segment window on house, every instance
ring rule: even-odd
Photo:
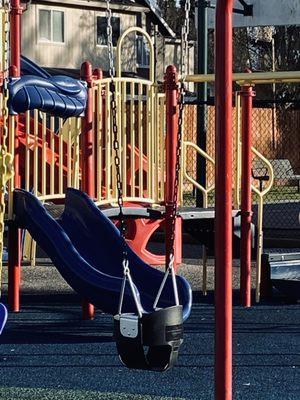
[[[107,45],[107,18],[105,17],[97,17],[97,33],[96,41],[97,45]],[[117,44],[118,39],[120,35],[120,18],[116,17],[112,17],[111,19],[112,29],[112,36],[113,46],[116,46]]]
[[[55,10],[51,10],[39,9],[39,40],[44,41],[51,42],[64,43],[64,12]]]
[[[142,68],[148,68],[150,63],[150,54],[149,49],[145,40],[143,36],[137,36],[137,43],[136,41],[137,49],[137,65]]]

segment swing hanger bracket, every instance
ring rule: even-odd
[[[137,338],[139,331],[139,318],[137,315],[133,314],[121,314],[119,319],[120,323],[120,331],[121,335],[128,338],[133,338],[131,339]]]

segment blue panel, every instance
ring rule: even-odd
[[[122,280],[122,253],[124,245],[128,253],[129,265],[136,291],[145,312],[153,312],[153,303],[164,274],[143,262],[123,241],[117,228],[103,214],[86,194],[74,189],[67,189],[66,196],[65,210],[60,220],[56,221],[49,215],[37,198],[28,192],[20,189],[14,191],[14,204],[16,220],[20,227],[26,228],[51,259],[63,277],[75,291],[105,312],[113,315],[117,313],[119,297]],[[182,277],[177,276],[177,280],[180,302],[183,306],[183,318],[186,319],[190,314],[192,298],[191,288],[188,282]],[[174,300],[171,277],[167,281],[161,297],[159,307],[166,307],[174,305]],[[131,292],[127,286],[125,294],[123,312],[136,312]]]
[[[7,319],[7,315],[8,315],[6,307],[5,308],[4,304],[0,303],[0,334],[1,334],[5,326]]]
[[[85,111],[87,98],[87,91],[84,82],[65,76],[56,76],[47,78],[31,75],[27,75],[20,78],[12,78],[9,83],[9,101],[8,105],[10,114],[16,114],[35,109],[60,117],[65,118],[82,115]]]

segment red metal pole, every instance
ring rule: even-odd
[[[95,173],[94,144],[93,121],[93,107],[92,82],[93,76],[91,63],[86,61],[81,65],[81,78],[87,82],[87,103],[84,117],[82,119],[81,148],[82,153],[81,164],[81,169],[82,181],[81,186],[83,191],[87,193],[93,200],[95,196]],[[83,319],[93,319],[94,315],[94,306],[84,299],[83,301],[82,307],[83,311]]]
[[[13,224],[9,226],[8,237],[8,303],[11,311],[16,312],[20,312],[20,291],[21,269],[21,239],[20,230]]]
[[[82,64],[81,69],[81,79],[87,81],[87,103],[85,113],[85,115],[82,119],[82,129],[81,140],[82,160],[81,164],[82,180],[82,190],[86,192],[91,198],[95,198],[95,188],[94,179],[95,175],[94,158],[94,144],[93,121],[93,107],[92,82],[93,76],[91,63],[86,61]]]
[[[23,10],[20,4],[20,0],[11,0],[10,23],[10,47],[11,55],[10,64],[15,66],[17,70],[17,76],[20,76],[20,67],[21,45],[21,18]]]
[[[166,103],[166,170],[165,193],[165,205],[166,209],[165,222],[165,233],[166,237],[165,241],[166,249],[166,268],[169,264],[172,244],[171,240],[172,232],[171,228],[172,226],[171,221],[174,199],[174,189],[176,177],[176,154],[178,138],[178,106],[177,108],[178,100],[178,74],[175,66],[171,65],[166,68],[165,81]],[[176,268],[175,263],[174,266]]]
[[[99,80],[103,78],[103,72],[101,68],[95,68],[93,71],[93,78],[97,80]]]
[[[216,161],[215,174],[216,178],[215,213],[215,400],[232,400],[232,394],[232,20],[233,0],[218,0],[216,9],[215,38],[216,36],[215,53],[215,89],[216,95],[215,99],[216,109]]]
[[[20,291],[21,269],[21,232],[13,222],[9,225],[8,242],[8,301],[11,311],[16,312],[20,311]],[[19,146],[18,123],[18,116],[15,116],[14,121],[14,170],[14,188],[21,188],[21,181],[19,161]],[[10,77],[19,77],[19,72],[16,66],[10,66]],[[8,129],[12,129],[11,124]]]
[[[251,196],[251,161],[252,131],[252,99],[255,94],[254,93],[251,86],[243,86],[241,92],[242,120],[242,158],[241,199],[241,264],[240,269],[241,273],[240,278],[241,302],[244,307],[251,307],[251,224],[251,215],[252,211]]]
[[[9,305],[12,311],[17,312],[20,310],[20,290],[21,268],[21,232],[13,223],[9,226],[8,241],[8,299]],[[23,9],[20,4],[20,0],[11,0],[10,23],[10,76],[15,77],[20,77],[21,37],[21,17]],[[19,168],[19,150],[18,127],[18,116],[14,118],[15,124],[14,153],[14,184],[15,188],[20,187],[21,183]]]
[[[14,118],[14,187],[16,188],[20,188],[21,186],[21,179],[20,170],[19,159],[20,161],[19,136],[18,123],[19,117],[17,114]],[[17,68],[15,65],[11,65],[9,69],[9,73],[11,78],[16,78],[20,76]]]
[[[95,101],[95,106],[94,106],[96,111],[94,117],[94,143],[97,143],[97,149],[100,144],[97,141],[98,136],[98,132],[101,131],[100,127],[98,125],[98,119],[96,116],[98,111],[99,113],[99,107],[96,105],[101,103],[102,102],[103,109],[101,110],[105,110],[104,105],[104,100],[105,96],[102,96],[102,93],[103,89],[99,89],[101,90],[97,91],[97,96],[95,96],[94,103]],[[101,173],[101,175],[103,170],[102,166],[98,165],[99,160],[98,159],[98,151],[95,149],[94,159],[95,163],[95,183],[94,181],[95,189],[95,196],[96,198],[99,192],[101,193],[101,188],[97,188],[97,173]],[[95,80],[99,80],[103,79],[103,73],[102,69],[96,67],[93,71],[93,79]],[[105,122],[105,118],[101,118],[101,122],[99,123],[103,125],[104,120]],[[102,130],[102,132],[105,132],[105,130]]]

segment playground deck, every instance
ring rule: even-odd
[[[212,292],[205,299],[199,294],[201,270],[195,257],[199,251],[198,246],[185,246],[185,264],[180,270],[192,283],[194,291],[194,303],[191,316],[185,324],[185,338],[178,365],[172,370],[164,374],[128,370],[121,366],[117,356],[112,336],[112,318],[98,312],[94,321],[82,321],[78,297],[61,279],[55,268],[48,266],[23,268],[24,285],[23,283],[22,310],[19,314],[10,314],[7,327],[1,338],[0,363],[1,372],[0,385],[0,400],[83,399],[128,399],[159,400],[174,399],[213,400],[214,326],[214,312]],[[253,400],[298,400],[300,396],[299,352],[300,348],[299,332],[300,305],[287,305],[278,297],[272,304],[264,303],[246,310],[238,306],[234,306],[234,399]],[[213,268],[209,266],[209,282],[212,289]],[[234,285],[236,286],[240,268],[235,267]],[[238,296],[234,299],[238,305]]]

